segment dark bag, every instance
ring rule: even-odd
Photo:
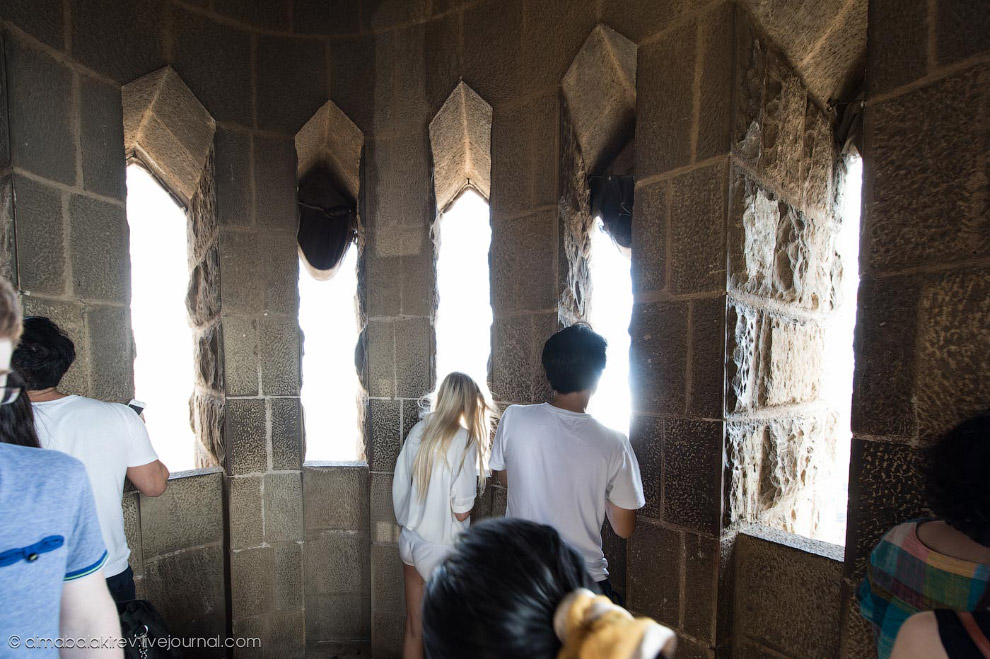
[[[122,635],[127,641],[124,650],[125,659],[181,659],[181,651],[175,647],[168,647],[169,634],[165,622],[150,602],[145,600],[129,600],[117,603]]]

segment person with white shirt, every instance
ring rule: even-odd
[[[455,538],[470,526],[470,516],[478,490],[483,490],[488,477],[488,457],[494,409],[473,379],[462,373],[452,372],[442,381],[433,404],[433,411],[411,428],[398,457],[393,478],[392,495],[396,519],[402,530],[399,539],[400,558],[404,564],[404,577],[407,612],[403,651],[404,659],[422,658],[422,604],[425,585],[435,568],[452,552]]]
[[[606,364],[606,340],[586,325],[578,324],[563,329],[548,339],[543,348],[542,363],[553,391],[552,402],[533,405],[511,405],[502,414],[496,435],[490,465],[508,491],[506,516],[520,518],[552,526],[582,554],[588,572],[602,594],[618,599],[608,579],[607,561],[602,550],[601,529],[606,518],[617,535],[628,539],[636,528],[636,510],[646,505],[638,461],[626,435],[608,428],[588,414],[586,410]]]
[[[127,601],[136,597],[133,573],[128,563],[130,552],[125,536],[122,505],[122,498],[125,476],[143,495],[157,497],[167,488],[169,470],[158,460],[143,422],[137,413],[127,406],[59,392],[56,388],[75,359],[74,344],[55,323],[44,317],[25,317],[21,341],[13,355],[13,364],[23,379],[34,410],[36,431],[43,448],[62,451],[80,460],[84,465],[95,497],[97,514],[109,556],[104,567],[107,584],[115,601]]]

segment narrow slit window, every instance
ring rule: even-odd
[[[591,399],[588,412],[607,426],[628,435],[630,427],[631,411],[631,395],[629,381],[629,358],[630,342],[629,327],[633,305],[633,297],[629,255],[620,248],[606,230],[600,218],[596,218],[591,234],[590,274],[592,287],[588,320],[594,330],[607,340],[607,363],[596,393]]]
[[[136,349],[134,364],[135,397],[146,404],[144,416],[152,443],[159,457],[172,472],[195,469],[195,437],[190,423],[189,400],[194,389],[193,338],[185,302],[189,278],[187,259],[187,219],[183,209],[146,169],[136,163],[127,166],[127,214],[130,237],[132,327]]]
[[[435,328],[436,335],[437,385],[452,371],[462,372],[470,376],[486,391],[491,338],[490,334],[493,316],[490,300],[489,252],[491,241],[491,229],[489,205],[481,195],[468,188],[439,216],[439,245],[437,265],[437,281],[438,305]]]
[[[361,385],[355,366],[355,350],[359,340],[358,320],[356,302],[357,280],[357,247],[351,244],[332,278],[321,281],[312,275],[304,262],[300,261],[298,286],[299,294],[299,324],[304,336],[301,399],[303,409],[306,441],[305,461],[352,462],[363,458],[359,404],[361,393]]]

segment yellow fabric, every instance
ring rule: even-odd
[[[657,623],[647,618],[634,618],[624,609],[615,605],[606,597],[585,591],[575,594],[566,616],[566,630],[563,647],[558,654],[558,659],[627,659],[636,653],[647,630]]]

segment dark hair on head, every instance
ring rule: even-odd
[[[990,412],[985,412],[961,423],[951,430],[926,452],[926,493],[929,506],[936,516],[980,544],[990,547]]]
[[[542,363],[548,379],[554,391],[564,394],[590,389],[596,386],[606,364],[607,341],[585,324],[575,324],[557,332],[546,341],[542,353]]]
[[[15,344],[20,337],[22,324],[22,311],[14,287],[4,278],[0,276],[0,338],[10,339]]]
[[[423,612],[423,637],[426,656],[436,659],[555,658],[561,646],[553,627],[554,612],[564,597],[577,588],[594,588],[582,557],[551,527],[519,519],[501,518],[484,521],[472,527],[460,537],[453,552],[435,571],[426,587]]]
[[[15,401],[6,405],[0,405],[0,443],[4,443],[37,448],[42,447],[36,433],[32,407],[26,391],[22,391]],[[23,382],[16,372],[11,372],[7,377],[7,386],[23,386]]]
[[[41,316],[31,316],[24,318],[22,335],[20,343],[13,353],[12,363],[23,379],[28,390],[39,390],[57,386],[74,361],[75,353],[73,342],[52,320]]]

